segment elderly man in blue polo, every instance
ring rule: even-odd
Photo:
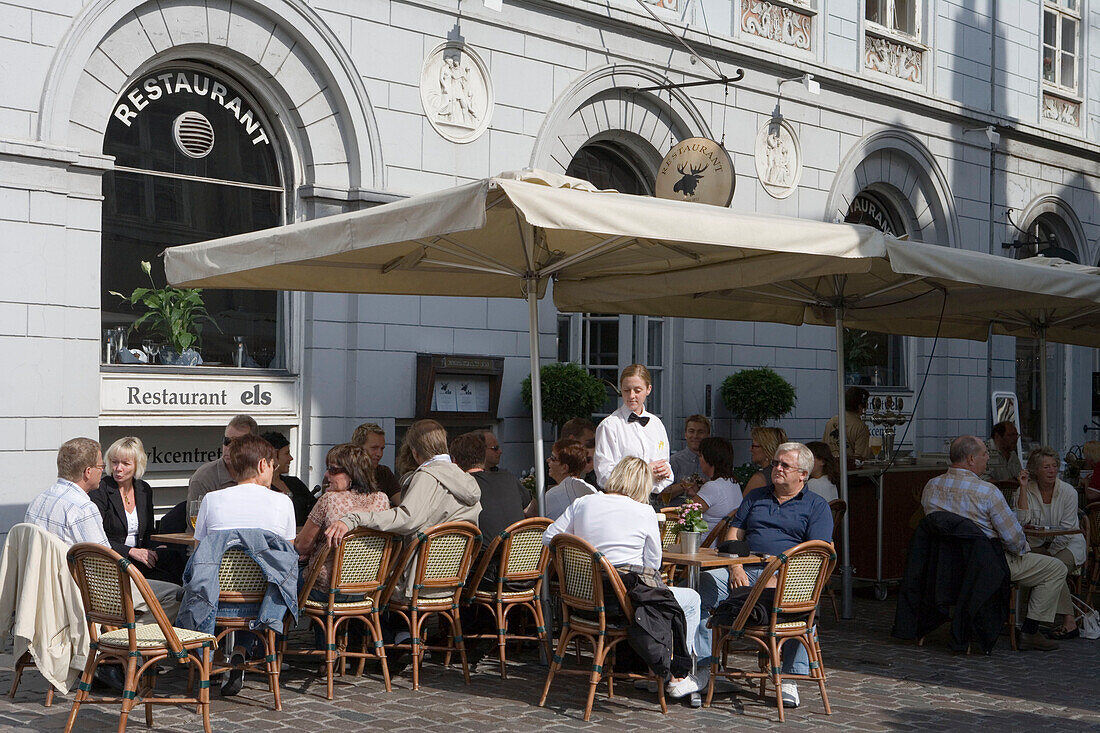
[[[805,483],[814,466],[814,455],[807,446],[796,442],[787,442],[778,446],[772,463],[773,484],[748,492],[731,519],[725,540],[745,540],[751,551],[772,555],[785,552],[797,545],[810,540],[832,541],[833,524],[829,505],[820,495],[805,489]],[[754,584],[764,570],[765,564],[748,564],[707,571],[701,574],[699,589],[704,613],[712,610],[729,596],[730,589]],[[809,657],[804,647],[797,643],[788,643],[783,646],[782,673],[787,674],[809,674]],[[709,664],[710,638],[708,629],[703,628],[697,635],[695,644],[700,664]],[[782,682],[783,703],[785,707],[797,707],[800,703],[797,683]]]

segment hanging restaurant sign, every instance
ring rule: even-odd
[[[731,158],[720,143],[706,138],[696,137],[684,140],[674,145],[664,158],[659,168],[656,180],[656,196],[662,198],[708,204],[725,207],[731,202],[735,186],[735,174]]]

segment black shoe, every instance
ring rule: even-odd
[[[113,665],[101,665],[96,668],[94,676],[94,680],[116,691],[124,691],[125,677],[120,667]]]
[[[1080,634],[1079,628],[1076,627],[1071,630],[1060,629],[1048,631],[1046,635],[1049,639],[1058,640],[1058,641],[1079,638]]]
[[[227,672],[226,677],[221,686],[221,696],[228,697],[237,695],[243,687],[244,669],[232,669]],[[235,665],[244,664],[245,658],[242,653],[236,652],[231,657],[230,664]]]

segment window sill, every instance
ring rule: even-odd
[[[927,52],[930,48],[924,44],[916,37],[903,32],[898,31],[887,28],[871,21],[866,21],[865,32],[869,35],[882,38],[908,47],[922,53]]]
[[[273,369],[263,368],[241,368],[223,365],[207,366],[203,365],[187,367],[166,365],[128,364],[100,364],[100,370],[102,374],[139,374],[147,376],[167,376],[174,375],[264,377],[294,377],[299,376],[285,369],[277,368]]]

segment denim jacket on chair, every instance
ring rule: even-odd
[[[250,624],[253,629],[268,628],[282,634],[285,615],[288,611],[297,621],[298,613],[297,598],[298,554],[287,540],[267,530],[253,529],[216,530],[206,536],[188,561],[183,577],[184,592],[176,622],[177,627],[213,634],[218,606],[219,588],[219,570],[223,554],[230,548],[239,547],[257,563],[268,582],[268,589],[260,605],[256,620]]]

